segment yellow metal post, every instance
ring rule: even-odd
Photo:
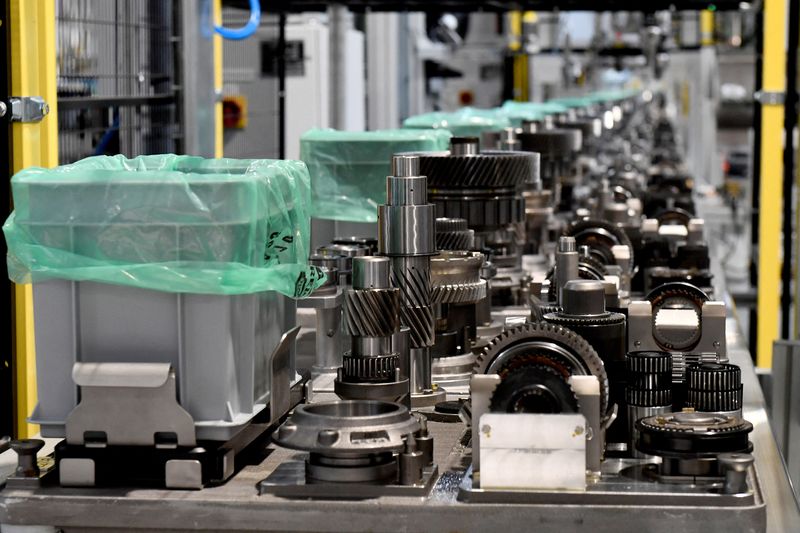
[[[14,172],[30,166],[52,167],[58,165],[56,89],[55,0],[11,0],[9,25],[11,60],[11,96],[42,96],[48,104],[50,112],[40,123],[12,123],[13,165]],[[15,427],[18,437],[27,437],[37,432],[39,428],[26,422],[36,403],[35,353],[33,327],[32,291],[30,285],[16,285],[14,292],[15,345],[14,352],[14,367]]]
[[[217,94],[221,94],[223,86],[223,38],[215,33],[213,40],[214,80],[214,84]],[[221,99],[215,105],[215,157],[219,158],[223,157],[224,141],[223,118],[223,105]],[[221,0],[214,0],[213,5],[213,18],[216,25],[222,25],[222,9]]]
[[[784,107],[781,98],[771,101],[762,102],[761,135],[758,257],[757,338],[757,366],[767,368],[772,367],[772,344],[778,336],[779,329],[782,213],[783,138]],[[782,94],[785,90],[786,67],[785,32],[786,0],[765,0],[763,8],[763,51],[762,55],[763,73],[763,94]]]
[[[714,12],[709,10],[705,10],[700,13],[701,46],[708,46],[713,45],[715,40],[714,36],[715,28]]]

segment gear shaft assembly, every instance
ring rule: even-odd
[[[400,356],[392,344],[392,336],[399,331],[400,291],[390,285],[390,258],[367,256],[353,259],[353,288],[347,292],[345,297],[344,320],[346,331],[352,338],[350,351],[344,354],[342,367],[335,381],[335,392],[344,399],[380,399],[391,401],[400,399],[408,393],[408,378],[402,374]]]
[[[391,284],[400,290],[401,300],[400,316],[402,324],[409,327],[409,345],[411,356],[411,384],[412,402],[427,399],[434,403],[443,398],[433,393],[430,347],[434,344],[435,325],[432,303],[431,276],[431,256],[436,255],[434,222],[435,218],[435,206],[428,202],[427,177],[420,175],[420,158],[415,155],[395,155],[392,161],[393,175],[387,178],[387,203],[378,207],[379,240],[378,244],[379,254],[388,257],[391,262]]]

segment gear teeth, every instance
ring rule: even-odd
[[[460,218],[451,218],[442,217],[435,219],[435,229],[436,233],[448,233],[466,231],[469,229],[467,220]]]
[[[350,290],[345,294],[344,318],[346,330],[351,336],[360,337],[387,337],[398,331],[400,324],[400,291],[394,287],[393,289]]]
[[[470,303],[476,303],[486,297],[487,293],[487,284],[485,280],[480,280],[476,282],[460,284],[434,286],[432,289],[432,301],[435,303],[451,304]]]
[[[436,237],[436,246],[437,250],[452,250],[456,251],[465,250],[470,250],[474,248],[474,230],[464,230],[466,231],[461,231],[441,233],[437,232]]]
[[[629,373],[638,374],[672,374],[673,363],[672,354],[665,352],[658,352],[648,351],[646,352],[630,352],[627,357],[627,369]]]
[[[567,349],[581,359],[584,366],[581,370],[597,377],[600,385],[601,397],[601,411],[607,419],[610,407],[608,378],[603,362],[597,353],[585,339],[567,328],[562,326],[543,322],[531,322],[506,330],[490,340],[478,355],[472,373],[481,374],[487,373],[492,362],[507,348],[527,340],[541,340],[555,343],[561,347]]]
[[[735,411],[742,408],[743,394],[743,387],[741,381],[741,371],[739,367],[733,364],[713,363],[690,364],[686,370],[687,394],[687,405],[701,412],[722,412]]]
[[[457,156],[444,152],[438,153],[420,152],[420,174],[428,177],[428,188],[463,189],[515,188],[538,177],[539,160],[533,153],[517,152],[485,151],[479,154],[467,156]]]
[[[430,200],[436,205],[437,213],[450,217],[466,218],[471,221],[474,229],[504,226],[511,224],[523,222],[525,218],[525,200],[520,196],[510,195],[469,199],[457,196],[444,195],[440,198],[438,191],[432,190],[430,194]]]
[[[429,267],[424,269],[423,265],[413,266],[409,268],[398,268],[398,265],[393,263],[391,271],[392,285],[398,288],[401,293],[401,306],[400,313],[401,323],[410,328],[409,339],[410,348],[418,348],[432,346],[434,342],[435,321],[431,304],[431,280]],[[425,256],[424,260],[429,263],[429,258]],[[403,266],[408,266],[404,262]]]
[[[655,407],[670,406],[672,403],[672,393],[671,389],[652,390],[644,390],[628,387],[626,390],[626,401],[630,406],[645,407]]]
[[[351,382],[384,382],[395,378],[396,370],[399,366],[399,355],[396,353],[378,356],[353,356],[347,352],[343,357],[343,364],[342,369],[344,381]]]

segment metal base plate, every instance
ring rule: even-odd
[[[472,503],[489,503],[596,506],[613,505],[627,505],[639,507],[662,507],[666,506],[685,507],[756,507],[765,513],[766,506],[754,486],[753,470],[748,473],[749,492],[741,494],[724,494],[720,491],[721,483],[703,485],[664,483],[655,482],[647,472],[653,465],[639,464],[632,460],[607,460],[604,464],[604,471],[599,480],[588,485],[585,492],[568,491],[534,490],[484,490],[473,486],[471,467],[462,479],[457,500]]]
[[[438,475],[438,467],[434,465],[423,469],[422,484],[410,486],[392,484],[386,485],[355,483],[308,483],[306,479],[305,463],[300,461],[287,461],[278,466],[269,476],[258,484],[259,495],[269,494],[286,498],[348,499],[368,499],[389,496],[425,497],[429,494]]]

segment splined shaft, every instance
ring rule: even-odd
[[[393,159],[393,176],[387,177],[387,203],[378,208],[379,240],[379,254],[391,258],[391,284],[401,290],[401,306],[400,317],[402,324],[410,328],[409,343],[412,354],[412,393],[431,389],[430,348],[434,341],[434,316],[431,298],[431,284],[430,257],[436,253],[434,225],[435,209],[433,204],[428,203],[427,178],[419,175],[419,157],[412,155],[395,155]]]
[[[408,379],[401,375],[401,363],[399,354],[392,345],[392,337],[400,329],[400,291],[390,285],[390,259],[385,257],[366,256],[353,258],[353,287],[345,294],[344,321],[347,332],[351,337],[351,350],[343,354],[343,364],[335,383],[335,391],[344,399],[396,399],[407,393]]]

